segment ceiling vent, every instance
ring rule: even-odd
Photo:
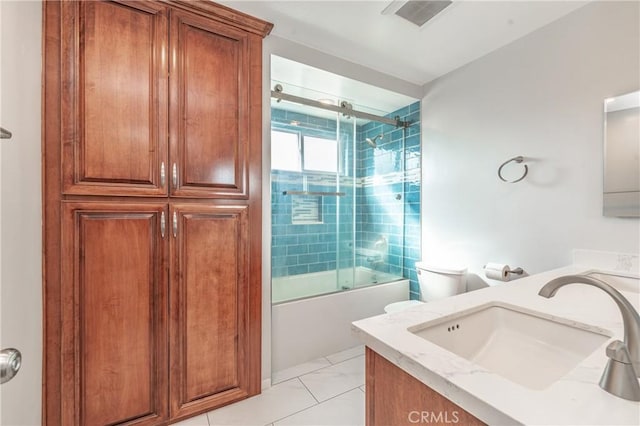
[[[395,14],[403,18],[420,27],[437,15],[450,5],[451,5],[452,1],[442,1],[438,0],[424,1],[410,0],[397,10]]]

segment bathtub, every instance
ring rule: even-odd
[[[278,372],[295,365],[359,345],[359,341],[351,335],[351,322],[364,318],[381,314],[386,304],[409,299],[409,280],[404,278],[376,271],[363,267],[358,267],[355,271],[356,285],[352,284],[354,275],[347,270],[340,270],[340,282],[336,285],[336,271],[313,273],[272,279],[272,372]]]
[[[354,272],[352,268],[341,269],[340,271],[329,271],[274,278],[272,280],[272,303],[276,304],[288,301],[321,295],[373,285],[374,284],[392,282],[405,279],[388,273],[376,271],[372,269],[364,267],[356,267]],[[338,275],[338,282],[336,282],[336,275]]]

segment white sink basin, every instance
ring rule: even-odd
[[[542,390],[561,378],[611,337],[605,330],[589,331],[585,325],[553,318],[508,304],[492,302],[433,321],[409,328],[408,331],[509,380],[531,389]]]

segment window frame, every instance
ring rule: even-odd
[[[328,174],[333,175],[337,174],[343,176],[340,158],[340,141],[337,139],[331,139],[323,137],[319,137],[310,135],[301,135],[302,139],[301,140],[301,167],[303,172],[310,173]],[[336,170],[334,171],[319,170],[309,169],[305,168],[305,138],[311,138],[317,140],[325,140],[335,142],[336,154]]]

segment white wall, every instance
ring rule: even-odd
[[[1,277],[2,286],[1,309],[1,347],[16,347],[23,353],[23,367],[12,381],[2,385],[0,425],[36,425],[41,423],[42,316],[41,237],[41,117],[40,113],[41,97],[41,3],[37,1],[4,1],[0,2],[1,59],[0,100],[2,104],[1,125],[13,132],[13,139],[0,141],[1,163]]]
[[[603,141],[603,99],[640,88],[640,2],[594,2],[529,35],[427,85],[422,103],[423,164],[422,233],[424,259],[449,258],[468,266],[471,272],[479,273],[486,262],[494,261],[522,267],[530,274],[571,263],[571,249],[582,248],[639,253],[640,220],[602,217]],[[529,176],[518,184],[501,183],[496,173],[501,162],[518,155],[528,157]],[[514,176],[521,170],[519,164],[505,168],[505,175]]]
[[[272,54],[327,71],[377,87],[418,99],[422,96],[422,87],[393,76],[376,71],[354,62],[333,56],[317,50],[280,37],[271,35],[266,38],[264,44],[264,50]]]

